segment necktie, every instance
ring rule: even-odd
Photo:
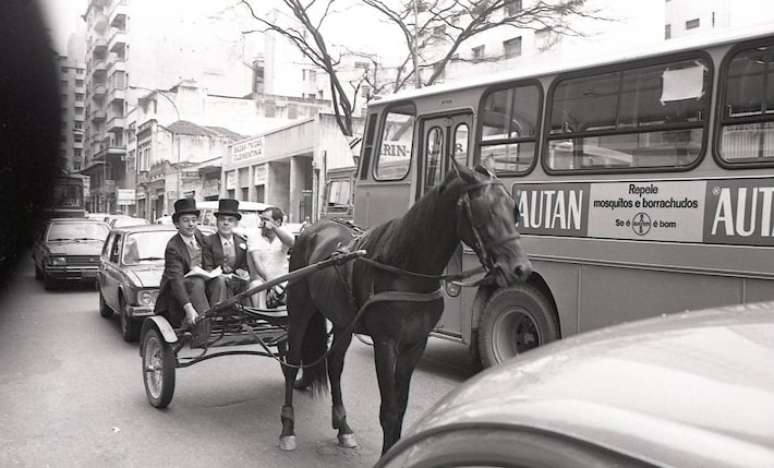
[[[225,260],[227,264],[233,268],[235,259],[235,254],[232,241],[226,240],[224,244],[224,250]]]

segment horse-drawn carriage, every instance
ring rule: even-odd
[[[342,264],[364,255],[365,251],[339,252],[325,260],[274,279],[236,295],[229,299],[217,304],[204,314],[203,322],[193,329],[176,329],[162,316],[151,316],[143,322],[139,351],[142,358],[143,379],[149,404],[157,408],[166,408],[174,395],[176,369],[189,367],[199,362],[221,356],[246,355],[264,356],[276,359],[283,363],[287,352],[287,311],[284,305],[271,309],[260,309],[243,304],[243,299],[261,291],[271,290],[285,282],[291,282],[321,269]],[[200,352],[192,356],[181,356],[180,351],[187,346]],[[232,349],[213,351],[218,348],[231,348],[244,345],[255,345],[258,349]],[[204,334],[196,335],[199,330],[205,330]]]

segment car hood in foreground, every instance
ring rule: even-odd
[[[92,240],[86,241],[70,241],[46,242],[46,245],[51,255],[100,255],[104,241]]]
[[[443,399],[408,431],[408,436],[432,428],[461,423],[498,423],[524,426],[565,434],[660,464],[683,466],[774,466],[774,302],[678,314],[617,326],[570,338],[535,350],[476,376]]]
[[[163,265],[150,265],[124,266],[123,268],[130,280],[137,286],[143,288],[159,288],[161,277],[164,269]]]

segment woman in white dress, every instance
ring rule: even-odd
[[[288,250],[294,245],[294,239],[292,235],[281,228],[284,216],[281,209],[272,207],[262,213],[260,227],[257,235],[253,234],[248,239],[248,256],[252,263],[251,268],[252,279],[249,287],[251,288],[277,277],[288,273]],[[252,296],[253,306],[262,309],[266,309],[266,290]]]

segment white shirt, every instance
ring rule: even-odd
[[[268,280],[287,274],[289,269],[288,260],[288,247],[275,235],[273,241],[269,241],[260,232],[255,235],[249,236],[248,241],[248,252],[258,252],[258,260],[266,273]]]

